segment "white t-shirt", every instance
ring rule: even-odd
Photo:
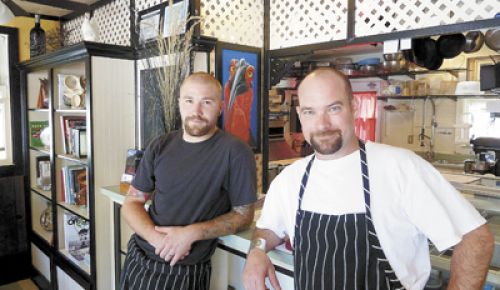
[[[463,235],[485,223],[484,219],[475,209],[435,168],[411,151],[368,141],[366,145],[370,185],[372,218],[382,248],[397,276],[407,289],[423,289],[427,281],[431,269],[429,256],[427,238],[441,251],[459,243]],[[314,160],[302,203],[302,209],[323,214],[334,215],[365,212],[359,150],[353,153],[337,160]],[[273,181],[268,191],[260,218],[257,223],[258,228],[273,230],[281,239],[287,234],[293,242],[295,218],[298,203],[298,196],[301,180],[311,155],[286,167]]]

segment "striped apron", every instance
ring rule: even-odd
[[[385,290],[392,289],[404,289],[390,265],[380,245],[371,217],[369,180],[366,153],[364,143],[360,142],[360,152],[363,181],[365,206],[365,213],[338,215],[328,215],[302,210],[301,205],[303,196],[309,175],[310,169],[314,161],[314,155],[310,160],[301,181],[295,227],[294,250],[294,266],[295,290],[341,289],[346,290],[369,289]]]
[[[145,252],[136,244],[134,236],[129,240],[128,249],[128,253],[125,260],[124,267],[120,281],[120,290],[138,290],[161,289],[184,290],[208,290],[210,283],[211,265],[210,261],[205,263],[190,265],[177,265],[170,267],[169,263],[154,260],[146,256]]]

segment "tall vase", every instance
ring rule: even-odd
[[[99,29],[94,17],[91,20],[90,13],[85,13],[84,20],[82,24],[81,30],[82,38],[85,41],[90,41],[95,42],[99,41]]]

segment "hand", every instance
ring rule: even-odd
[[[188,255],[192,245],[198,238],[199,233],[192,227],[188,226],[180,227],[182,226],[169,226],[165,227],[155,226],[155,230],[163,235],[162,241],[155,246],[155,253],[168,262],[170,261],[170,265],[173,266],[179,261],[183,259]]]
[[[265,252],[259,249],[253,249],[248,253],[247,258],[243,272],[243,280],[244,286],[246,290],[266,290],[265,282],[265,278],[268,277],[274,289],[281,290],[278,280],[276,276],[275,269],[270,259]]]

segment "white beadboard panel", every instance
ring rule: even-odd
[[[95,208],[96,232],[96,247],[97,269],[99,273],[98,282],[98,289],[114,289],[113,235],[111,202],[108,198],[99,193],[101,187],[119,184],[121,175],[124,171],[127,149],[135,148],[135,115],[134,110],[135,106],[134,83],[134,60],[113,59],[101,57],[92,57],[92,94],[93,150],[95,191]]]
[[[85,289],[81,286],[66,273],[61,268],[57,267],[57,277],[58,289],[63,290],[70,290],[68,289],[75,290],[83,290]]]
[[[380,0],[376,1],[368,0],[356,0],[355,25],[355,33],[356,37],[388,33],[395,31],[409,30],[442,25],[452,24],[493,18],[498,11],[500,0],[418,0],[414,1],[392,0]]]
[[[216,37],[220,41],[256,47],[263,47],[264,31],[263,33],[264,21],[264,5],[263,0],[241,0],[237,1],[229,0],[200,0],[201,9],[200,14],[202,18],[201,29],[201,34],[207,36]]]
[[[50,261],[49,257],[42,252],[37,246],[32,243],[31,244],[32,264],[36,270],[42,274],[48,281],[51,281],[50,276]]]
[[[347,0],[270,0],[270,49],[276,49],[339,40],[347,38]]]

